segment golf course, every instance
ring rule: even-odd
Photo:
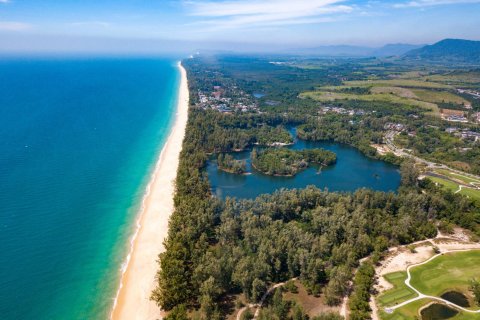
[[[480,319],[480,307],[475,303],[473,294],[469,289],[471,279],[480,277],[480,250],[450,252],[436,255],[425,262],[411,266],[405,271],[391,273],[384,276],[394,287],[386,291],[378,297],[377,302],[380,309],[380,318],[386,320],[420,319],[424,320],[461,319]]]

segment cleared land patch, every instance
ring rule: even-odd
[[[308,91],[310,92],[305,92],[300,95],[301,98],[309,98],[317,101],[324,102],[330,102],[338,100],[355,100],[373,102],[371,101],[376,101],[388,103],[392,103],[404,105],[408,105],[422,108],[423,109],[429,110],[438,116],[440,114],[440,110],[436,104],[407,98],[400,97],[394,94],[389,93],[369,94],[354,94],[346,93],[335,91],[336,92],[328,91]]]
[[[468,105],[469,103],[468,101],[461,97],[452,93],[446,91],[442,91],[419,89],[412,89],[412,91],[417,98],[423,101],[434,103],[451,103],[461,105]]]
[[[384,87],[378,86],[376,87],[372,87],[370,91],[371,92],[377,94],[379,94],[384,93],[397,95],[397,96],[410,99],[419,99],[416,95],[411,89],[399,87]]]
[[[394,79],[390,80],[378,80],[356,81],[346,81],[344,84],[347,86],[359,87],[364,86],[388,86],[414,88],[424,88],[447,89],[453,89],[453,87],[445,84],[428,81],[417,80],[405,79]]]
[[[470,103],[463,98],[451,92],[455,88],[446,84],[423,80],[415,79],[392,79],[376,80],[346,81],[341,86],[327,86],[319,87],[314,91],[303,92],[299,97],[308,98],[322,102],[330,102],[340,100],[354,100],[370,102],[379,102],[388,103],[418,107],[423,109],[430,110],[430,114],[440,117],[440,110],[437,103],[451,103],[459,105],[467,105]]]
[[[480,83],[480,71],[472,71],[470,72],[459,72],[442,75],[432,75],[425,77],[425,80],[446,83],[452,83],[460,85],[469,84],[475,84]]]

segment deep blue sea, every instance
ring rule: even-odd
[[[180,76],[174,59],[160,58],[0,58],[0,319],[100,319],[108,317],[118,285],[121,265],[128,249],[128,240],[134,230],[134,223],[149,177],[173,122]]]

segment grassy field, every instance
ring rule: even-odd
[[[411,285],[424,294],[434,296],[439,296],[448,291],[453,290],[460,292],[467,296],[471,296],[469,289],[469,281],[473,278],[480,276],[480,250],[472,250],[464,252],[447,253],[438,257],[426,264],[415,267],[410,270],[411,274]],[[479,309],[475,307],[471,309]]]
[[[473,251],[448,253],[436,258],[427,264],[415,267],[410,270],[412,278],[410,284],[426,295],[439,296],[448,291],[453,290],[464,293],[466,296],[471,297],[468,287],[471,278],[480,276],[480,250],[471,250]],[[395,286],[388,290],[377,298],[380,316],[384,320],[407,320],[414,319],[420,316],[418,312],[422,307],[434,301],[428,298],[415,301],[395,310],[392,314],[388,314],[384,311],[386,306],[393,306],[404,301],[414,298],[416,294],[404,284],[406,277],[406,272],[394,272],[384,277]],[[480,314],[474,314],[465,312],[461,312],[451,319],[456,320],[464,320],[469,319],[476,320],[480,320]],[[477,310],[477,307],[472,307],[473,310]],[[473,301],[469,302],[473,305]]]
[[[457,95],[447,91],[433,90],[414,88],[407,88],[399,86],[382,86],[376,85],[370,87],[370,92],[373,94],[385,94],[394,95],[401,98],[412,99],[432,104],[441,103],[451,103],[461,105],[469,104],[469,102],[463,98]],[[331,91],[336,92],[340,90],[349,89],[357,87],[366,87],[364,86],[357,86],[345,85],[343,86],[328,86],[318,88],[324,91]],[[368,81],[363,83],[369,83]]]
[[[372,87],[370,90],[371,93],[378,94],[385,93],[389,94],[393,94],[400,97],[411,99],[418,99],[418,98],[412,90],[407,88],[397,87],[386,87],[378,86],[376,87]]]
[[[433,301],[434,300],[428,299],[422,299],[413,302],[407,305],[395,310],[392,314],[387,314],[384,310],[380,310],[380,318],[383,320],[405,320],[420,319],[419,310]],[[448,320],[480,320],[480,314],[474,314],[465,312],[461,312],[454,317]]]
[[[427,178],[436,183],[444,188],[454,192],[458,191],[459,187],[459,184],[455,183],[455,182],[437,177],[432,177],[430,176]],[[458,193],[460,194],[468,197],[475,200],[480,201],[480,190],[476,189],[478,190],[467,188],[462,188],[462,190]]]
[[[417,80],[405,79],[393,79],[391,80],[381,80],[359,81],[347,81],[344,83],[346,86],[357,87],[374,86],[378,86],[389,87],[387,86],[399,87],[416,88],[452,89],[452,87],[445,84],[428,81]]]
[[[381,320],[410,320],[415,319],[418,315],[418,310],[425,305],[432,301],[429,299],[422,299],[413,302],[396,310],[391,314],[386,313],[383,309],[379,311]]]
[[[328,86],[320,87],[315,91],[304,92],[300,96],[306,98],[310,98],[317,101],[326,102],[338,100],[348,100],[371,101],[408,105],[430,110],[433,115],[440,116],[440,111],[437,103],[441,103],[468,104],[468,101],[446,90],[452,90],[451,86],[445,84],[415,79],[388,79],[386,80],[345,81],[342,86]],[[360,94],[348,92],[347,89],[362,88],[367,90],[367,94]]]
[[[413,298],[417,296],[415,292],[406,286],[404,282],[407,277],[407,272],[396,272],[388,274],[383,277],[394,286],[393,288],[380,295],[377,300],[380,306],[384,307],[389,306],[393,306],[395,305]]]
[[[449,190],[452,192],[456,192],[459,188],[459,184],[456,184],[456,183],[449,180],[443,179],[438,177],[434,177],[428,176],[428,179],[438,184],[444,188]]]
[[[412,89],[412,91],[417,98],[423,101],[434,103],[440,103],[442,102],[463,105],[469,104],[469,102],[463,98],[459,96],[449,92],[445,91],[439,91],[420,89]]]
[[[402,79],[418,79],[426,75],[427,74],[423,71],[413,70],[414,71],[410,71],[404,72],[396,76],[397,78]]]
[[[480,180],[476,179],[460,174],[448,170],[442,169],[436,170],[438,173],[454,179],[459,180],[466,184],[475,183],[476,183],[480,184]]]
[[[480,82],[480,72],[478,71],[472,71],[468,72],[458,72],[453,74],[437,75],[433,75],[425,77],[426,80],[444,83],[465,84],[465,83],[472,84],[479,84]]]
[[[353,94],[338,92],[316,91],[309,91],[301,94],[300,97],[305,98],[310,98],[317,101],[325,102],[329,102],[337,100],[348,100],[371,101],[378,101],[382,102],[391,103],[414,106],[429,110],[436,114],[440,113],[439,109],[437,105],[432,103],[411,99],[400,97],[394,94],[389,93],[369,94],[364,95],[362,94]]]

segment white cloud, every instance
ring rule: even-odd
[[[32,28],[33,27],[29,24],[21,22],[11,21],[0,21],[0,31],[22,31],[27,30]]]
[[[8,3],[11,1],[9,0],[0,0],[0,3]]]
[[[192,16],[204,18],[200,23],[218,28],[236,28],[289,25],[302,24],[312,24],[332,21],[333,17],[327,17],[328,15],[351,12],[353,8],[349,6],[340,4],[343,0],[297,0],[294,2],[291,0],[245,0],[207,1],[188,1],[184,3]]]
[[[461,4],[480,3],[480,0],[418,0],[414,1],[411,1],[402,3],[398,3],[393,6],[397,8],[416,7],[426,7],[433,6],[446,5]]]

